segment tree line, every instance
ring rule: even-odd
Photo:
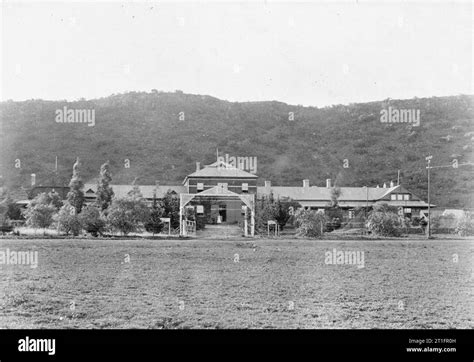
[[[80,171],[81,162],[78,158],[73,167],[73,173],[69,185],[70,189],[64,202],[56,192],[42,193],[36,196],[29,204],[24,214],[27,226],[45,229],[55,224],[59,232],[68,235],[77,236],[83,231],[95,236],[103,235],[110,232],[118,232],[124,235],[134,232],[141,232],[145,230],[154,234],[160,233],[164,226],[160,218],[170,218],[171,228],[176,229],[179,225],[179,198],[169,190],[162,199],[158,200],[155,193],[151,207],[149,207],[139,188],[135,179],[132,185],[132,189],[126,196],[119,198],[114,196],[114,192],[111,184],[112,178],[109,162],[104,163],[100,168],[95,201],[89,204],[85,203],[84,186]]]

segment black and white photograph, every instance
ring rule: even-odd
[[[362,333],[406,333],[391,346],[388,340],[377,359],[401,356],[405,359],[473,360],[474,352],[454,331],[469,332],[474,328],[474,110],[473,55],[474,13],[472,1],[232,1],[218,0],[160,1],[6,1],[1,1],[0,90],[0,330],[4,345],[0,347],[0,361],[16,358],[61,360],[69,347],[86,354],[66,333],[82,332],[92,345],[103,335],[121,330],[131,339],[114,340],[118,348],[132,340],[171,333],[210,333],[214,336],[230,333],[284,333],[289,338],[305,332],[326,338],[331,333],[351,333],[333,344],[330,354],[349,353],[349,344],[380,343],[356,340]]]

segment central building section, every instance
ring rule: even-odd
[[[186,188],[188,193],[181,202],[182,213],[185,217],[187,208],[193,208],[198,218],[201,218],[205,224],[237,224],[244,226],[246,217],[250,211],[253,215],[254,205],[254,201],[256,197],[258,176],[235,167],[220,160],[214,163],[201,168],[200,163],[196,163],[196,171],[185,178],[183,184]]]

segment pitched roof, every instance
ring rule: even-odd
[[[287,197],[297,201],[311,201],[312,206],[318,206],[322,207],[331,201],[331,188],[313,186],[305,188],[303,187],[285,187],[273,186],[269,188],[265,187],[257,187],[257,194],[269,195],[271,191],[274,197],[284,198]],[[341,193],[338,202],[340,206],[353,207],[364,206],[367,201],[374,202],[383,200],[388,195],[395,191],[411,193],[400,185],[389,188],[361,187],[340,187]],[[390,200],[390,204],[395,206],[414,207],[428,207],[427,203],[421,200],[416,199],[406,200],[400,201]]]
[[[13,201],[26,200],[29,198],[28,195],[28,190],[23,188],[18,188],[11,190],[8,191],[8,195]],[[3,188],[1,188],[2,190],[0,193],[3,192]]]
[[[156,190],[156,197],[161,198],[165,195],[168,190],[172,190],[179,194],[187,192],[186,187],[179,185],[169,185],[171,186],[161,185],[157,186],[153,185],[139,185],[140,190],[144,198],[153,199],[154,193]],[[120,198],[126,197],[133,188],[133,185],[111,185],[114,192],[114,196]],[[94,197],[97,189],[97,184],[85,184],[84,187],[85,197]]]
[[[261,187],[257,187],[257,193],[267,195],[273,192],[274,197],[288,197],[295,200],[318,200],[331,201],[331,188],[313,186],[305,188],[303,187],[288,187],[272,186],[271,188]],[[386,195],[396,190],[400,186],[396,186],[391,188],[382,188],[368,187],[367,189],[364,187],[340,187],[341,193],[339,200],[342,201],[367,201],[365,200],[373,201],[381,199]]]
[[[189,175],[185,179],[184,183],[188,177],[199,178],[213,177],[230,178],[258,178],[258,176],[235,167],[229,164],[222,161],[217,161],[209,165],[206,165],[205,167]]]

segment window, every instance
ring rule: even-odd
[[[204,190],[204,184],[202,183],[197,183],[197,190],[200,191]]]
[[[405,214],[411,214],[412,212],[411,208],[405,208],[404,211]]]
[[[396,200],[397,195],[395,194],[391,194],[391,200]]]
[[[403,196],[404,200],[408,201],[409,199],[410,201],[410,195],[408,194],[404,194]]]
[[[397,200],[403,200],[403,195],[402,194],[398,194],[397,196]]]
[[[228,184],[226,183],[218,183],[218,187],[222,188],[226,190],[227,190]]]
[[[349,219],[353,219],[355,217],[355,213],[354,210],[349,210],[348,215]]]
[[[242,191],[247,192],[248,192],[248,183],[242,183]]]
[[[199,214],[203,214],[204,212],[204,206],[202,205],[197,205],[196,208],[197,213]]]

